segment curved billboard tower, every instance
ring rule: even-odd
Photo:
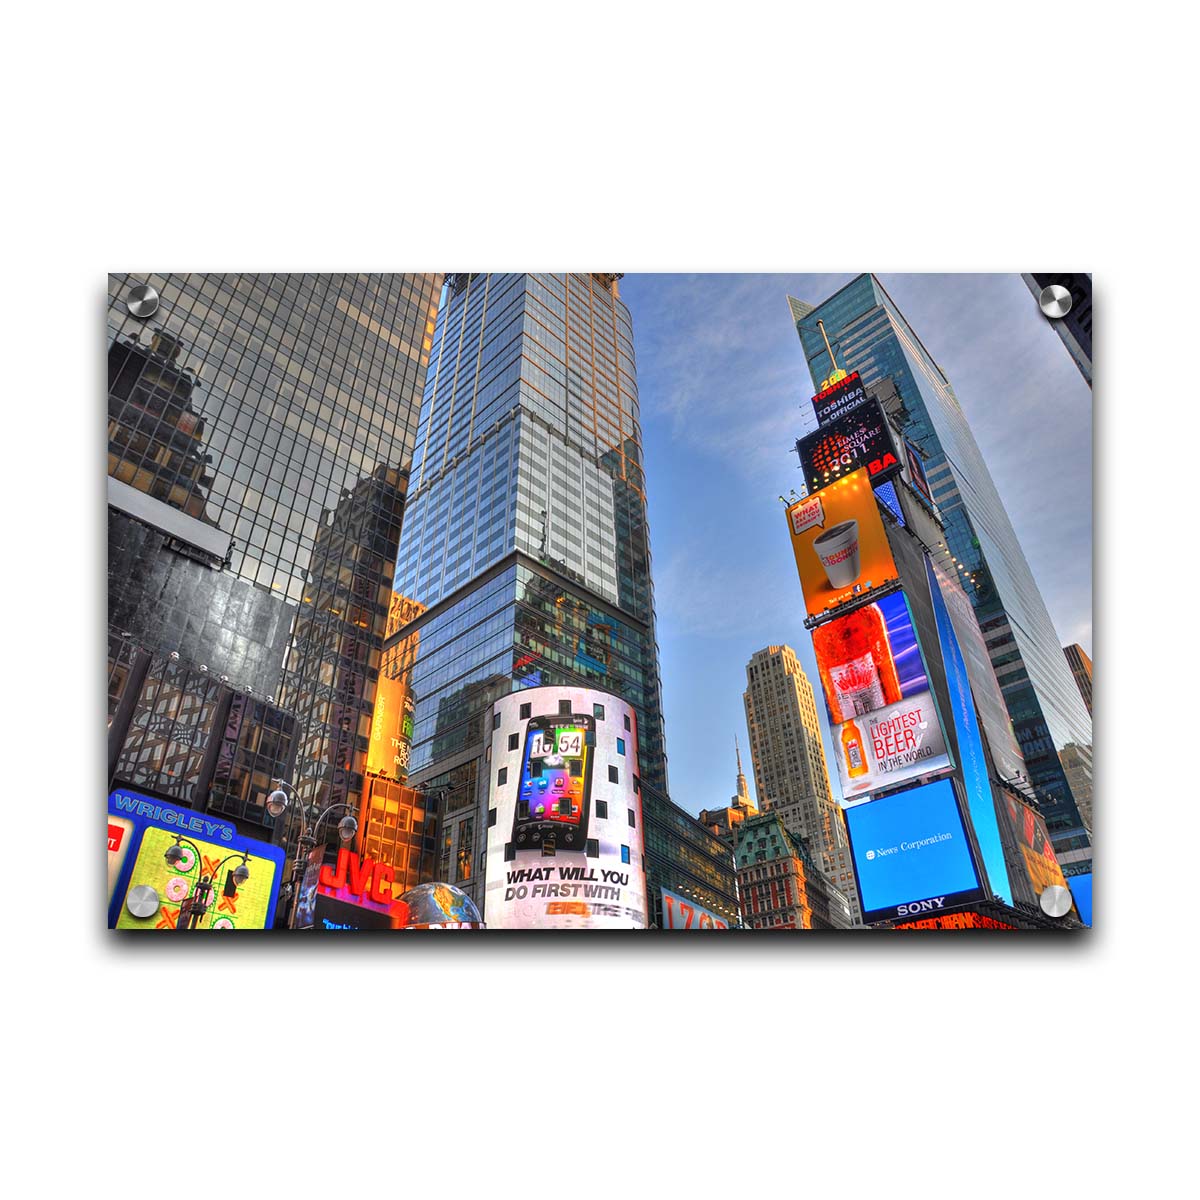
[[[492,929],[541,929],[566,928],[642,929],[647,925],[640,784],[637,769],[637,716],[633,707],[611,694],[583,688],[535,687],[512,692],[490,707],[490,741],[485,754],[487,781],[485,922]]]

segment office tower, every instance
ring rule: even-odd
[[[450,276],[434,332],[396,570],[395,591],[425,609],[388,642],[416,638],[410,685],[415,708],[410,767],[411,779],[444,795],[443,862],[481,861],[484,830],[476,764],[484,745],[483,715],[496,698],[524,685],[560,684],[592,687],[622,696],[637,712],[641,778],[662,794],[667,785],[632,325],[614,274],[461,274]]]
[[[739,909],[731,842],[719,837],[702,819],[689,814],[644,780],[642,784],[644,853],[649,921],[651,927],[663,928],[663,888],[673,891],[724,919],[732,929],[739,923]]]
[[[901,402],[891,416],[921,452],[935,505],[944,524],[949,557],[970,598],[1024,759],[1028,778],[1035,789],[1065,874],[1090,870],[1090,839],[1059,754],[1070,744],[1091,756],[1091,721],[1074,684],[1044,602],[952,386],[875,276],[862,274],[820,305],[813,306],[788,298],[816,391],[833,369],[817,319],[821,319],[840,368],[859,372],[868,388],[890,378]]]
[[[113,752],[131,786],[163,789],[170,741],[194,752],[177,756],[183,784],[206,782],[196,751],[222,719],[231,723],[224,740],[235,747],[227,769],[237,788],[194,787],[188,803],[218,806],[253,824],[271,825],[263,805],[274,772],[287,776],[307,802],[360,804],[375,684],[390,599],[400,520],[441,282],[438,275],[148,275],[110,276],[108,318],[110,715],[146,710],[150,735]],[[126,306],[132,287],[148,283],[159,295],[158,311],[141,321]],[[171,705],[145,692],[155,677],[191,699]],[[136,664],[145,667],[140,700],[124,696]]]
[[[1072,304],[1067,314],[1060,318],[1047,318],[1068,351],[1090,388],[1092,381],[1092,286],[1091,275],[1087,273],[1023,273],[1022,277],[1036,301],[1046,287],[1057,284],[1067,289],[1071,296]]]
[[[856,924],[861,918],[843,815],[831,792],[813,690],[791,647],[776,644],[755,652],[746,668],[747,684],[744,698],[755,784],[760,808],[778,815],[789,832],[806,840],[826,876],[848,897]]]
[[[1092,663],[1089,657],[1080,645],[1073,644],[1064,648],[1064,653],[1070,668],[1077,687],[1090,715],[1092,714]]]
[[[777,812],[768,812],[739,824],[735,834],[735,859],[743,925],[752,929],[849,929],[853,922],[850,901],[827,877],[818,866],[805,840],[787,829]]]

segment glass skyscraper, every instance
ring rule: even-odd
[[[859,372],[868,388],[889,379],[899,395],[900,407],[892,411],[909,439],[924,453],[928,481],[945,527],[945,540],[972,605],[1023,756],[1029,781],[1037,792],[1060,864],[1067,875],[1091,869],[1090,833],[1080,813],[1091,809],[1091,720],[1073,680],[1047,609],[951,384],[874,275],[863,274],[818,306],[788,298],[816,391],[833,369],[817,319],[821,319],[841,369]]]
[[[420,614],[389,638],[388,648],[404,642],[414,709],[409,778],[441,798],[440,877],[471,888],[477,880],[486,832],[477,812],[476,762],[484,747],[483,715],[495,699],[519,687],[556,684],[592,687],[622,696],[639,715],[639,773],[651,786],[666,790],[666,764],[632,326],[614,274],[461,274],[448,276],[434,332],[395,576],[395,591]]]
[[[110,276],[108,313],[109,713],[132,722],[109,753],[123,781],[204,807],[210,804],[253,824],[271,825],[263,805],[273,773],[288,776],[306,802],[359,804],[401,519],[442,278],[439,274],[123,274]],[[130,290],[143,283],[158,291],[159,309],[144,321],[129,311]],[[232,758],[211,765],[205,749],[222,727]],[[263,712],[265,734],[239,728],[243,713]]]

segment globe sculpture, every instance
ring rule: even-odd
[[[484,928],[484,923],[476,905],[461,889],[444,882],[433,882],[420,885],[409,890],[401,898],[401,903],[407,905],[408,915],[404,929],[441,929]]]

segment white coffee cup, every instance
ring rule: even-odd
[[[814,539],[812,545],[825,570],[831,587],[839,589],[851,586],[860,574],[860,558],[858,524],[857,520],[852,519],[835,525]]]

